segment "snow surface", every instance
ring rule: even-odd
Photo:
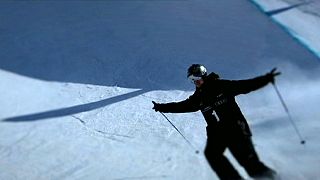
[[[207,163],[202,153],[197,154],[159,113],[153,112],[151,101],[163,102],[180,101],[192,94],[193,86],[186,78],[185,69],[192,63],[204,63],[210,71],[218,72],[223,78],[234,79],[250,78],[266,73],[275,66],[283,73],[277,80],[277,84],[302,135],[307,142],[304,146],[299,144],[299,139],[271,85],[247,95],[241,95],[237,99],[252,128],[255,146],[262,160],[278,171],[283,179],[298,180],[310,180],[319,179],[320,175],[318,168],[320,163],[319,122],[320,113],[318,109],[320,100],[319,58],[315,52],[309,50],[319,48],[311,43],[307,47],[282,27],[311,31],[317,29],[316,23],[306,23],[302,27],[300,22],[308,22],[309,18],[319,23],[318,16],[310,14],[301,20],[301,12],[291,13],[283,19],[290,19],[290,24],[280,23],[266,15],[250,1],[225,0],[221,1],[197,0],[188,1],[174,0],[153,0],[147,1],[129,0],[109,1],[0,1],[0,93],[1,97],[0,124],[0,180],[73,179],[93,179],[124,180],[139,179],[202,180],[218,179]],[[203,151],[206,142],[205,121],[199,113],[167,114],[168,118],[173,122],[197,150]],[[302,39],[315,39],[319,37],[317,32],[298,34]],[[230,154],[226,152],[243,176],[248,178],[245,172],[232,158]]]
[[[294,37],[298,40],[319,57],[320,57],[320,34],[319,36],[320,28],[320,23],[319,19],[320,15],[320,1],[291,0],[252,0],[260,6],[263,11],[268,12],[283,8],[290,7],[297,5],[296,7],[278,14],[273,15],[272,19],[279,24]]]

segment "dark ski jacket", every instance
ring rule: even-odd
[[[219,132],[224,132],[230,135],[230,134],[251,136],[251,132],[247,122],[238,105],[235,100],[235,96],[242,94],[245,94],[258,89],[266,85],[270,82],[272,82],[273,77],[266,75],[257,77],[252,79],[242,80],[229,80],[217,79],[216,74],[212,73],[204,78],[204,83],[200,88],[196,88],[195,92],[187,99],[183,101],[179,102],[175,102],[163,104],[159,104],[159,109],[161,112],[178,113],[194,112],[200,109],[207,123],[207,129],[215,130],[219,130]]]

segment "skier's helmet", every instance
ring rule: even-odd
[[[207,71],[205,67],[203,65],[199,64],[192,64],[188,69],[187,73],[187,77],[192,80],[197,80],[201,79],[206,76],[207,76]]]

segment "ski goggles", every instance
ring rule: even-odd
[[[193,82],[197,81],[202,79],[202,77],[198,77],[193,75],[190,75],[189,77],[188,75],[188,79]]]

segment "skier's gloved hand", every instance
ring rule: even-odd
[[[154,106],[152,109],[153,109],[157,112],[160,111],[161,113],[161,105],[160,104],[155,102],[156,101],[152,101],[152,102]]]
[[[273,68],[270,72],[266,74],[267,77],[272,84],[274,84],[275,80],[275,77],[281,74],[281,72],[277,72],[277,68]]]

